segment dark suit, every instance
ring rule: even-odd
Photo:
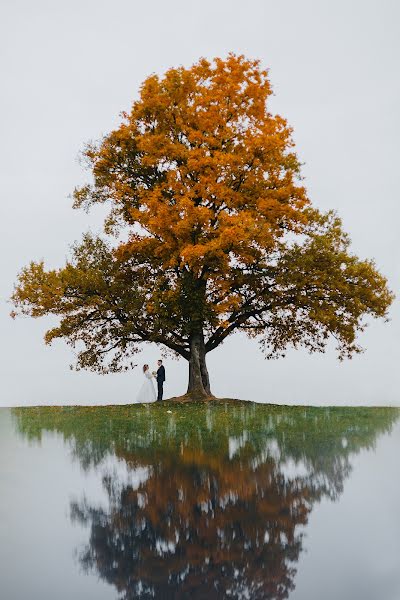
[[[165,380],[165,369],[163,365],[162,365],[158,368],[156,377],[157,379],[157,388],[158,392],[157,396],[157,400],[162,400],[163,394],[163,384]]]

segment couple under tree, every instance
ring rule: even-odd
[[[157,371],[151,372],[148,364],[143,364],[143,372],[145,379],[142,386],[139,391],[136,401],[136,403],[149,403],[162,400],[163,396],[163,386],[165,379],[165,368],[162,363],[162,360],[157,360]],[[153,378],[157,379],[157,395],[154,387]]]

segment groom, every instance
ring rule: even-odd
[[[158,367],[156,375],[157,383],[157,387],[158,391],[157,398],[158,401],[161,401],[163,396],[163,384],[165,380],[165,369],[162,363],[162,360],[158,360],[157,365],[158,363]]]

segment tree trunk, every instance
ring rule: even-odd
[[[195,396],[208,397],[212,395],[211,392],[208,372],[206,364],[206,356],[203,332],[193,334],[190,338],[190,348],[189,371],[189,381],[187,393]]]

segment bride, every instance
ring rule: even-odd
[[[139,391],[136,401],[136,403],[151,403],[156,401],[156,394],[153,382],[152,380],[154,376],[152,374],[149,369],[149,365],[144,363],[143,368],[143,372],[145,377],[145,381],[144,381],[142,386]]]

